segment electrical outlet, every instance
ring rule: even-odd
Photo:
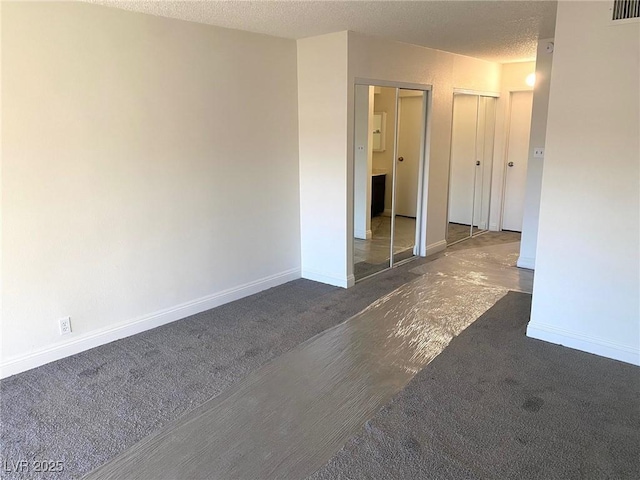
[[[361,145],[357,146],[358,153],[359,152],[363,152],[365,151],[365,147]]]
[[[544,158],[544,148],[542,147],[536,147],[534,148],[533,157],[536,158]]]
[[[71,333],[72,332],[71,323],[70,317],[64,317],[59,320],[59,324],[60,332],[61,335],[66,335]]]

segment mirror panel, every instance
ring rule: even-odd
[[[411,257],[416,254],[419,180],[424,128],[424,92],[417,90],[399,89],[398,96],[397,148],[395,170],[395,196],[393,224],[394,233],[393,238],[393,264],[397,263]]]
[[[364,85],[356,85],[354,97],[354,227],[353,270],[356,281],[391,267],[396,263],[411,257],[417,253],[420,177],[424,154],[425,117],[427,96],[423,91]]]
[[[394,130],[395,120],[395,88],[363,85],[356,85],[355,91],[354,170],[354,277],[359,280],[390,267],[391,235],[391,214],[393,175]]]

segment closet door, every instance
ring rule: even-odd
[[[425,124],[425,97],[424,92],[416,90],[400,89],[398,93],[397,113],[397,146],[394,181],[393,232],[393,262],[396,263],[416,255],[416,245],[418,241],[418,226],[419,178],[421,171],[420,167],[423,151]]]
[[[478,116],[476,136],[476,152],[474,194],[473,235],[479,233],[488,229],[492,171],[493,167],[496,104],[496,98],[490,97],[478,97]]]
[[[421,205],[422,196],[420,179],[423,175],[426,132],[426,116],[428,95],[426,91],[367,85],[356,85],[354,99],[354,178],[353,217],[354,232],[353,245],[353,269],[356,280],[361,280],[418,254],[421,227],[419,219],[426,205]]]
[[[452,135],[450,169],[449,196],[449,222],[447,240],[449,244],[471,236],[474,211],[474,195],[476,179],[476,141],[478,118],[478,97],[473,95],[459,94],[454,94],[453,105]]]
[[[453,103],[452,138],[451,149],[447,243],[451,244],[482,232],[488,229],[494,146],[496,98],[476,95],[455,93]]]
[[[393,170],[395,143],[395,119],[396,88],[355,85],[354,134],[354,230],[353,249],[354,275],[357,281],[391,267],[391,242],[392,232],[391,225]]]

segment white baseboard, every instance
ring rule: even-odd
[[[489,230],[492,231],[500,231],[498,224],[490,224],[489,226]]]
[[[4,378],[87,350],[104,344],[158,327],[245,297],[288,282],[300,278],[300,269],[292,269],[235,287],[230,288],[204,297],[136,318],[118,325],[81,335],[64,342],[24,355],[14,357],[0,363],[0,378]]]
[[[531,338],[541,340],[605,357],[640,366],[640,349],[614,343],[604,340],[544,324],[530,322],[527,328],[527,336]]]
[[[517,261],[517,267],[527,269],[531,270],[535,270],[535,259],[536,258],[519,256],[519,257]]]
[[[327,284],[344,288],[348,288],[354,284],[355,284],[355,277],[352,275],[345,277],[340,277],[329,275],[319,272],[303,268],[302,273],[302,278],[303,278]]]
[[[434,244],[427,245],[426,252],[426,256],[429,256],[433,254],[437,253],[446,249],[447,245],[447,244],[446,240],[441,240],[441,241],[433,243]]]

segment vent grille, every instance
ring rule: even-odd
[[[636,18],[640,18],[640,0],[614,0],[612,21],[630,19]]]

